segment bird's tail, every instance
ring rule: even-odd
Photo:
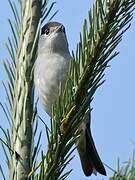
[[[80,158],[82,166],[83,171],[86,176],[90,176],[93,172],[95,175],[97,171],[98,172],[103,175],[106,175],[106,172],[102,162],[99,156],[94,143],[90,129],[90,115],[87,115],[87,116],[86,120],[82,123],[80,127],[81,131],[80,137],[78,138],[77,143],[77,148]]]

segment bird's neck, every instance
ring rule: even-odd
[[[48,54],[62,54],[60,55],[66,54],[70,54],[68,46],[67,48],[61,47],[51,47],[49,48],[43,47],[38,49],[38,53],[39,53],[43,54],[41,53]]]

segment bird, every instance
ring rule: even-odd
[[[40,101],[42,104],[47,114],[51,117],[52,113],[52,107],[53,103],[57,100],[59,93],[60,85],[61,87],[61,91],[63,90],[68,76],[69,66],[70,62],[73,59],[70,53],[69,48],[68,42],[64,25],[58,22],[49,22],[41,28],[41,33],[39,38],[38,47],[37,58],[35,62],[34,69],[34,78],[35,88]],[[103,175],[106,175],[106,171],[96,149],[92,136],[90,126],[91,116],[89,111],[86,118],[83,121],[79,128],[81,129],[81,133],[76,143],[77,148],[81,163],[83,171],[86,176],[91,176],[91,174],[97,172]]]

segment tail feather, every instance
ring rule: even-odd
[[[81,131],[81,133],[77,143],[77,148],[80,158],[82,166],[83,171],[86,176],[90,176],[93,172],[95,175],[97,171],[98,172],[103,175],[106,175],[106,172],[102,162],[99,156],[94,143],[90,129],[90,119],[87,118],[87,120],[82,123],[80,127]],[[88,117],[90,118],[90,116]]]
[[[87,129],[86,130],[86,136],[85,134],[86,140],[86,156],[90,156],[90,161],[92,161],[93,165],[93,169],[94,169],[98,172],[103,175],[106,175],[106,172],[103,164],[99,156],[94,143],[90,130],[89,133]]]

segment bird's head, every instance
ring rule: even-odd
[[[48,23],[42,27],[41,31],[41,35],[39,41],[39,51],[42,50],[44,51],[42,52],[56,52],[61,51],[66,52],[68,49],[68,44],[66,35],[65,28],[61,23],[55,22],[50,22]]]

